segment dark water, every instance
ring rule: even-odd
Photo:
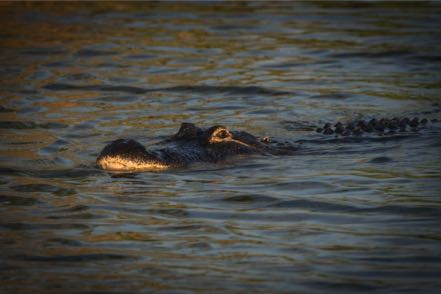
[[[441,286],[441,127],[436,124],[402,136],[368,136],[344,140],[315,133],[314,127],[328,121],[397,116],[440,118],[441,86],[441,3],[229,3],[115,3],[81,4],[1,4],[0,37],[0,176],[0,293],[17,293],[238,292],[340,293],[344,292],[413,293],[435,293]],[[174,132],[184,120],[207,126],[217,124],[286,140],[305,140],[296,157],[258,156],[224,164],[195,166],[185,170],[115,176],[97,169],[93,162],[104,144],[119,137],[131,137],[147,144]]]

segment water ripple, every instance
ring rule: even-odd
[[[91,254],[69,255],[59,255],[49,256],[27,255],[18,255],[13,258],[20,260],[32,262],[89,262],[93,262],[111,260],[118,260],[131,258],[126,255],[112,254],[98,253],[96,254]]]
[[[227,93],[233,95],[281,95],[294,94],[296,93],[277,90],[266,89],[266,88],[255,86],[246,86],[242,87],[238,86],[179,86],[160,88],[146,89],[132,86],[118,85],[120,86],[97,85],[77,85],[62,83],[46,84],[43,89],[55,91],[70,91],[74,90],[81,91],[97,91],[118,92],[122,92],[134,94],[143,94],[149,92],[189,92],[201,94],[212,94]]]
[[[381,293],[438,293],[440,286],[441,227],[440,182],[440,126],[430,123],[416,132],[339,137],[317,134],[315,127],[331,122],[409,115],[439,120],[440,106],[440,4],[436,2],[407,3],[395,2],[311,2],[183,2],[88,2],[81,5],[40,3],[2,5],[0,73],[3,77],[0,96],[0,254],[3,292],[12,293],[160,293],[243,293],[330,293],[375,291]],[[95,158],[106,143],[121,137],[152,143],[166,138],[186,120],[208,127],[219,123],[291,146],[298,142],[300,146],[292,156],[243,156],[224,163],[194,165],[185,169],[127,174],[106,173],[95,166]]]

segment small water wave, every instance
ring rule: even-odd
[[[66,51],[65,49],[57,48],[34,48],[30,49],[26,49],[21,51],[20,53],[25,55],[42,56],[46,56],[61,55],[66,53]]]
[[[273,208],[292,208],[311,211],[322,212],[331,212],[335,213],[344,212],[349,212],[353,211],[358,208],[354,206],[334,203],[330,203],[319,201],[300,199],[294,200],[287,200],[276,202],[278,203],[268,205],[268,207]]]
[[[0,105],[0,113],[8,113],[16,111],[14,109],[5,107]]]
[[[34,205],[39,202],[38,199],[31,197],[14,196],[6,195],[0,195],[0,203],[3,205],[22,206],[30,206]]]
[[[306,190],[318,192],[325,192],[330,193],[336,189],[338,187],[331,183],[327,183],[319,181],[293,181],[291,182],[282,182],[270,185],[270,187],[278,191],[284,190],[295,191],[306,191]]]
[[[9,175],[14,176],[20,176],[26,175],[35,178],[49,179],[64,178],[70,179],[71,178],[87,178],[93,176],[102,175],[104,172],[92,166],[80,166],[76,167],[67,169],[42,168],[36,169],[32,169],[30,166],[24,169],[8,167],[0,167],[0,175],[7,176]],[[30,187],[28,187],[25,185],[17,185],[18,189],[31,190],[35,188],[37,189],[41,188],[45,189],[45,187],[49,189],[49,190],[56,189],[50,185],[49,186],[45,186],[47,184],[42,184],[43,186],[32,186],[32,183]]]
[[[420,62],[426,62],[435,63],[440,63],[441,61],[441,55],[433,54],[416,54],[410,58],[413,60]]]
[[[48,221],[49,220],[59,220],[64,221],[76,219],[79,220],[87,220],[104,219],[107,217],[105,216],[94,213],[89,213],[85,212],[85,213],[65,214],[54,214],[47,216]]]
[[[64,83],[54,83],[45,85],[43,88],[47,90],[58,91],[69,91],[73,90],[84,91],[97,91],[118,92],[122,92],[134,94],[143,94],[149,92],[189,92],[201,94],[210,94],[227,93],[231,95],[280,95],[295,94],[295,93],[286,91],[274,90],[256,86],[183,86],[179,86],[160,88],[146,89],[138,87],[121,85],[117,86],[99,85],[76,85]]]
[[[441,218],[441,208],[436,207],[422,206],[416,206],[394,205],[383,205],[385,206],[380,206],[367,208],[355,209],[354,212],[363,213],[385,215],[383,214],[405,215],[415,217],[419,216],[420,217]]]
[[[46,244],[47,244],[50,246],[61,246],[78,247],[83,245],[83,242],[74,239],[57,237],[55,238],[49,238],[46,240]]]
[[[233,203],[252,204],[259,203],[263,203],[274,202],[278,201],[278,198],[273,197],[265,195],[257,194],[247,194],[243,195],[238,195],[222,198],[223,201]]]
[[[33,255],[16,255],[13,259],[32,262],[94,262],[114,260],[128,259],[131,257],[127,255],[104,253],[98,253],[92,254],[65,255],[53,255],[49,256]]]
[[[10,188],[16,191],[21,192],[53,192],[58,190],[58,187],[52,185],[46,184],[25,184],[23,185],[19,185],[11,186]]]
[[[65,188],[52,185],[48,184],[24,184],[22,185],[16,185],[9,187],[13,190],[19,192],[49,192],[56,196],[61,196],[59,197],[73,195],[77,193],[75,189],[71,188]]]
[[[279,95],[296,94],[291,92],[269,89],[263,87],[253,86],[206,86],[202,85],[200,86],[179,86],[154,90],[152,91],[159,91],[182,92],[192,92],[202,94],[206,94],[227,93],[231,95]]]
[[[330,100],[328,99],[335,100],[341,100],[348,99],[350,96],[350,94],[344,93],[331,93],[327,94],[324,94],[314,95],[308,98],[313,99],[321,99]]]
[[[392,161],[393,161],[393,159],[389,157],[385,156],[379,156],[381,157],[376,157],[370,160],[369,163],[379,164],[388,163]]]
[[[226,233],[226,230],[220,226],[214,224],[204,223],[203,222],[196,224],[166,225],[167,226],[161,225],[155,226],[155,231],[161,234],[168,233],[188,234],[194,236],[199,235],[203,236],[206,234],[222,234]]]
[[[68,146],[69,142],[65,140],[61,139],[59,139],[57,140],[51,144],[39,150],[45,154],[54,154],[52,153],[63,151],[68,149]]]
[[[75,204],[77,205],[66,207],[62,207],[48,211],[47,216],[45,216],[45,219],[50,220],[58,220],[62,221],[75,220],[83,220],[104,219],[108,219],[110,214],[102,211],[93,206],[82,204]]]
[[[194,220],[203,219],[215,221],[221,221],[226,219],[241,222],[251,222],[264,224],[275,223],[293,223],[315,221],[318,215],[320,215],[320,221],[330,224],[349,224],[362,221],[362,217],[349,214],[335,213],[331,210],[324,213],[318,210],[314,211],[311,209],[296,209],[292,207],[286,208],[272,206],[264,211],[258,212],[254,210],[246,211],[216,211],[200,209],[188,209],[180,215],[181,220],[190,219]],[[157,211],[151,211],[151,213],[170,217],[175,215]]]
[[[392,58],[404,56],[408,56],[414,54],[414,52],[413,51],[405,50],[384,50],[386,51],[371,52],[366,51],[350,52],[346,52],[331,54],[332,59],[333,58],[341,59],[350,58],[373,59],[386,58]]]
[[[55,230],[61,230],[59,231],[68,230],[87,230],[91,228],[88,225],[80,223],[47,223],[25,222],[6,222],[4,223],[0,223],[0,228],[13,231],[24,231]]]
[[[24,173],[25,172],[21,170],[16,168],[8,167],[0,167],[0,175],[6,176],[9,175],[14,176],[18,176]]]
[[[117,86],[95,85],[76,85],[61,83],[57,83],[53,84],[49,84],[43,87],[47,90],[58,91],[70,91],[74,90],[83,91],[107,91],[111,92],[113,91],[118,92],[122,92],[134,94],[143,94],[151,90],[136,87],[128,86]]]
[[[117,52],[105,50],[91,49],[80,49],[76,54],[77,56],[82,57],[94,57],[103,56],[116,55],[117,53]]]
[[[75,206],[59,210],[58,211],[58,212],[63,213],[82,212],[90,209],[90,207],[86,205],[75,205]]]
[[[371,292],[373,291],[378,292],[383,289],[387,289],[387,287],[379,285],[375,285],[373,281],[345,281],[340,280],[336,281],[322,280],[322,279],[318,279],[310,282],[306,282],[305,285],[319,289],[320,289],[324,292],[330,292],[328,291],[335,292],[345,293],[364,292]],[[337,278],[333,277],[335,279]]]
[[[45,129],[54,129],[67,128],[68,126],[64,124],[60,123],[52,122],[45,123],[41,123],[29,121],[0,121],[0,129],[40,129],[38,128]]]

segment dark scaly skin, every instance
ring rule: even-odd
[[[410,118],[406,117],[402,118],[395,117],[391,118],[372,119],[368,121],[363,120],[353,121],[345,123],[338,122],[334,125],[327,123],[322,127],[317,128],[316,132],[325,134],[326,135],[348,136],[350,135],[359,136],[365,133],[374,133],[378,135],[401,133],[412,131],[414,132],[424,127],[429,123],[428,119],[424,118],[420,120],[418,117]],[[431,122],[438,122],[434,118]]]
[[[260,139],[249,133],[242,131],[230,131],[226,127],[218,125],[205,129],[200,128],[191,123],[182,123],[178,132],[166,140],[150,146],[148,150],[141,144],[134,140],[119,139],[110,143],[102,150],[97,159],[97,165],[104,170],[129,171],[138,170],[159,170],[183,167],[196,162],[220,162],[236,155],[253,154],[292,155],[298,150],[298,145],[273,141],[266,137]],[[429,123],[428,119],[408,118],[402,118],[361,120],[344,123],[338,122],[334,124],[327,123],[321,128],[317,128],[317,132],[327,135],[342,136],[359,136],[365,134],[373,134],[382,135],[416,131]],[[437,122],[436,118],[430,122]]]

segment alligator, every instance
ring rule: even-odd
[[[298,141],[293,143],[276,141],[266,137],[259,138],[245,131],[232,131],[221,125],[217,125],[204,129],[199,127],[192,123],[184,122],[177,133],[164,140],[152,145],[147,149],[140,143],[132,139],[118,139],[105,146],[96,160],[97,165],[102,169],[112,171],[160,170],[185,167],[196,162],[208,162],[217,163],[235,155],[263,154],[272,155],[291,155],[295,154],[302,142]],[[372,119],[368,121],[361,120],[354,122],[343,123],[339,122],[333,125],[327,123],[322,127],[316,129],[316,131],[325,135],[333,135],[337,137],[354,136],[361,136],[365,133],[373,133],[380,136],[391,135],[395,133],[414,132],[430,123],[427,119],[410,118],[398,118],[384,119]],[[437,122],[436,118],[432,122]]]
[[[205,129],[198,127],[191,123],[184,122],[177,133],[169,138],[153,145],[148,150],[141,144],[135,140],[131,139],[119,139],[112,142],[103,148],[96,161],[98,166],[105,170],[121,171],[140,170],[163,170],[163,169],[184,167],[195,162],[209,162],[216,163],[224,160],[232,155],[253,154],[264,154],[283,155],[294,154],[298,147],[293,144],[278,143],[277,145],[271,143],[268,137],[259,138],[245,131],[231,131],[224,126],[218,125]]]

